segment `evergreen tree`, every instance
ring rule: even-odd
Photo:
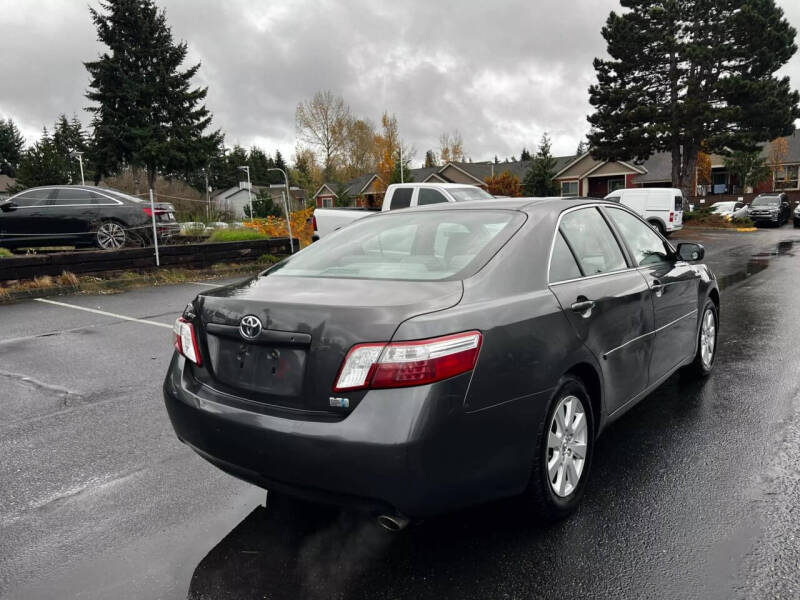
[[[393,166],[390,177],[389,184],[397,183],[401,183],[401,175],[400,168],[401,162],[398,154],[398,159],[394,160]],[[404,156],[402,163],[403,167],[402,182],[407,183],[415,181],[410,170],[410,160]]]
[[[558,194],[558,185],[553,179],[556,172],[556,162],[551,153],[551,142],[547,133],[544,133],[532,163],[527,172],[523,181],[522,187],[525,194],[530,196],[541,197],[553,196]]]
[[[727,170],[736,177],[737,182],[741,193],[749,186],[754,187],[767,180],[771,180],[771,171],[764,157],[759,150],[750,152],[744,151],[735,151],[729,156],[724,159],[724,164]]]
[[[265,218],[269,216],[278,217],[283,216],[283,211],[280,206],[280,202],[277,203],[273,201],[270,190],[261,190],[253,195],[253,211],[255,214],[255,218]],[[247,218],[251,218],[250,213],[249,205],[244,205],[243,212]]]
[[[199,68],[199,64],[180,70],[188,52],[186,42],[175,43],[164,12],[157,8],[153,0],[103,0],[101,10],[89,9],[100,39],[109,49],[96,60],[84,63],[90,75],[90,89],[85,96],[96,104],[88,109],[93,113],[93,159],[97,167],[96,179],[115,171],[123,164],[146,169],[149,186],[153,187],[157,172],[172,175],[186,175],[205,166],[223,141],[220,132],[205,133],[211,121],[211,115],[202,102],[207,94],[207,88],[191,88],[191,81]]]
[[[25,141],[19,130],[11,118],[4,120],[0,119],[0,174],[8,175],[13,178],[23,156]]]
[[[45,127],[41,138],[30,148],[24,152],[16,173],[18,186],[24,188],[46,185],[58,185],[70,183],[70,169],[66,159],[53,140]]]
[[[587,152],[588,148],[586,143],[584,139],[581,139],[579,142],[575,152],[576,156],[581,156]]]
[[[500,161],[497,155],[495,155],[493,160],[494,164],[499,164],[500,162]]]
[[[596,111],[588,118],[594,131],[588,136],[595,158],[610,160],[646,159],[657,151],[671,152],[673,185],[689,193],[701,142],[705,140],[709,152],[732,150],[754,151],[759,143],[792,133],[795,119],[800,118],[799,94],[791,89],[788,77],[778,78],[775,74],[795,53],[795,32],[773,0],[728,0],[722,3],[703,0],[620,0],[627,13],[611,13],[602,32],[611,59],[594,59],[598,81],[590,89],[590,101]]]
[[[76,115],[69,121],[63,113],[56,121],[53,130],[52,141],[58,151],[64,158],[70,173],[70,182],[74,184],[81,183],[80,163],[71,153],[80,152],[84,154],[84,180],[91,181],[92,177],[90,163],[86,154],[88,149],[87,137],[82,125]]]
[[[528,161],[532,160],[532,156],[525,146],[523,149],[520,156],[520,161]]]

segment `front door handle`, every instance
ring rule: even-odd
[[[571,308],[574,312],[579,313],[584,317],[590,317],[591,311],[595,306],[595,302],[591,300],[582,300],[584,301],[579,301],[572,304]]]
[[[654,279],[652,283],[651,288],[657,297],[661,297],[663,293],[664,289],[664,285],[659,279]]]

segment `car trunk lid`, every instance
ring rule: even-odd
[[[202,369],[195,369],[199,378],[232,394],[267,404],[312,411],[339,412],[356,406],[364,392],[347,393],[347,403],[332,401],[334,383],[347,352],[354,344],[368,342],[389,342],[400,323],[411,317],[448,308],[460,302],[463,289],[461,281],[426,282],[292,277],[275,275],[257,277],[237,285],[225,287],[199,296],[195,302],[195,308],[200,318],[201,351],[207,360]],[[262,329],[254,339],[245,339],[240,328],[243,317],[257,317]]]

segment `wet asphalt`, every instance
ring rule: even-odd
[[[800,231],[788,227],[751,233],[681,232],[674,238],[704,242],[708,261],[723,283],[719,354],[713,375],[702,383],[675,376],[606,431],[598,443],[586,496],[578,512],[566,521],[546,527],[536,523],[516,501],[493,503],[418,524],[398,535],[384,532],[362,515],[277,499],[264,508],[265,492],[217,471],[178,442],[169,425],[159,390],[172,348],[168,325],[203,285],[191,284],[142,289],[116,295],[61,297],[57,301],[147,321],[140,322],[34,301],[0,307],[0,598],[550,598],[569,597],[684,598],[800,598]]]

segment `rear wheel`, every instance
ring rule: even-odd
[[[102,249],[117,249],[125,246],[127,239],[125,228],[119,223],[115,221],[108,220],[101,222],[98,226],[95,236],[95,242],[98,247]]]
[[[701,319],[697,342],[697,351],[693,360],[685,369],[691,375],[698,377],[704,377],[710,374],[713,368],[716,355],[718,331],[718,311],[716,306],[711,299],[707,299],[704,308]]]
[[[588,394],[581,381],[568,375],[563,379],[558,391],[552,400],[545,420],[541,425],[537,436],[533,467],[525,496],[534,512],[545,521],[552,521],[564,518],[576,509],[584,492],[591,462],[594,440],[593,414]]]
[[[656,230],[659,234],[663,235],[667,234],[665,228],[661,222],[653,220],[654,221],[648,221],[648,222],[653,229]]]

